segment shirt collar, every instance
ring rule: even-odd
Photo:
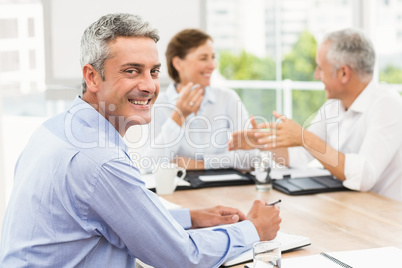
[[[349,108],[348,110],[356,112],[361,113],[368,110],[369,108],[371,96],[375,89],[375,85],[374,87],[373,83],[369,83],[365,89],[361,92]]]

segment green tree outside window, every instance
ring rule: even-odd
[[[238,54],[234,54],[230,52],[221,52],[219,62],[219,70],[222,76],[229,80],[275,80],[275,62],[271,57],[260,58],[244,50]],[[284,55],[282,63],[282,75],[283,79],[289,79],[295,81],[315,81],[314,74],[316,66],[315,59],[317,43],[313,35],[307,31],[303,31],[300,35],[290,52]],[[275,89],[270,89],[266,90],[258,89],[237,88],[236,91],[243,101],[250,114],[258,117],[262,116],[269,120],[272,120],[272,111],[276,109],[276,93]],[[309,90],[292,90],[292,97],[293,119],[297,122],[303,125],[308,124],[312,117],[326,100],[325,95],[325,91]],[[380,80],[389,83],[402,83],[402,68],[390,65],[380,70]]]

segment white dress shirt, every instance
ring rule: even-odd
[[[308,129],[319,137],[336,150],[345,154],[345,177],[344,186],[352,190],[365,191],[372,191],[391,198],[402,201],[402,103],[401,96],[395,91],[385,88],[380,88],[371,82],[356,99],[346,112],[339,100],[328,100],[320,109]],[[314,158],[302,147],[289,148],[289,163],[291,167],[304,166]]]
[[[206,169],[220,168],[249,168],[251,162],[253,158],[258,156],[258,150],[243,151],[241,150],[228,152],[228,143],[231,132],[249,128],[250,123],[248,113],[242,102],[236,92],[230,89],[213,88],[207,87],[199,110],[197,114],[190,114],[186,119],[185,123],[181,127],[171,119],[171,115],[176,107],[176,103],[179,95],[173,83],[159,95],[153,110],[152,120],[149,127],[149,134],[147,148],[142,157],[154,158],[149,162],[158,163],[162,161],[171,161],[177,156],[181,156],[204,161],[204,165]]]

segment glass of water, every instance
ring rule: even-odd
[[[258,242],[253,245],[253,256],[254,268],[281,268],[281,255],[280,244],[279,242],[269,241],[261,241],[263,242]]]
[[[266,154],[261,154],[259,158],[254,161],[253,164],[255,175],[256,187],[257,191],[267,191],[272,189],[272,180],[269,174],[271,169],[271,161],[272,161],[270,152],[269,154],[265,153]]]

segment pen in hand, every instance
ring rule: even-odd
[[[273,206],[281,202],[281,199],[278,200],[272,203],[266,205],[269,206]]]

